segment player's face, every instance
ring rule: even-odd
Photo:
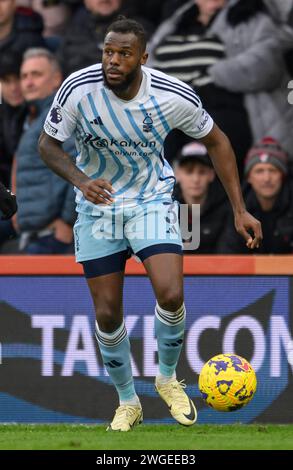
[[[258,163],[252,167],[249,174],[248,181],[251,185],[257,195],[264,198],[269,199],[274,197],[278,194],[281,189],[283,181],[283,173],[277,168],[273,165],[269,163]]]
[[[141,48],[138,37],[132,33],[124,34],[121,33],[109,32],[105,39],[102,58],[104,79],[107,87],[114,91],[126,91],[140,74],[141,66],[147,62],[147,55]]]
[[[11,106],[14,107],[21,105],[24,100],[21,90],[20,81],[19,77],[16,75],[12,74],[4,77],[1,81],[2,89],[3,100]]]
[[[200,163],[187,162],[177,167],[176,172],[176,179],[180,184],[182,192],[183,198],[199,198],[204,196],[207,192],[210,184],[213,180],[215,176],[215,171],[207,166]]]
[[[45,98],[53,93],[60,86],[62,78],[60,72],[56,70],[46,57],[34,57],[26,60],[21,67],[21,86],[23,95],[26,101],[31,101]]]
[[[15,11],[15,0],[0,0],[0,26],[5,24],[12,19]]]
[[[92,13],[97,14],[104,16],[108,16],[111,15],[120,8],[122,1],[123,0],[85,0],[84,2],[87,9],[91,11]]]

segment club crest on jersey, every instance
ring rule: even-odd
[[[147,112],[145,119],[143,121],[143,131],[146,132],[151,132],[153,127],[153,121],[151,117],[151,112],[149,115]]]
[[[55,107],[53,107],[50,112],[50,121],[53,123],[57,124],[62,121],[61,107],[57,106]]]

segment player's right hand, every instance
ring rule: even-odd
[[[111,184],[107,180],[103,179],[97,179],[93,180],[89,179],[88,181],[83,184],[80,188],[85,198],[89,201],[95,204],[106,204],[110,205],[115,201],[110,195],[115,192]]]

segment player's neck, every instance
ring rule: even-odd
[[[123,100],[128,101],[132,100],[138,93],[140,88],[143,76],[141,69],[140,72],[127,89],[128,90],[120,91],[113,91],[115,95],[119,98]]]

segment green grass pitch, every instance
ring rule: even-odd
[[[223,426],[213,425],[195,425],[189,428],[185,428],[178,425],[150,425],[142,424],[129,433],[122,433],[106,432],[106,427],[99,425],[30,425],[9,424],[0,426],[0,449],[6,449],[63,450],[67,449],[86,450],[222,450],[246,450],[250,449],[271,450],[293,450],[293,425],[227,425]]]

